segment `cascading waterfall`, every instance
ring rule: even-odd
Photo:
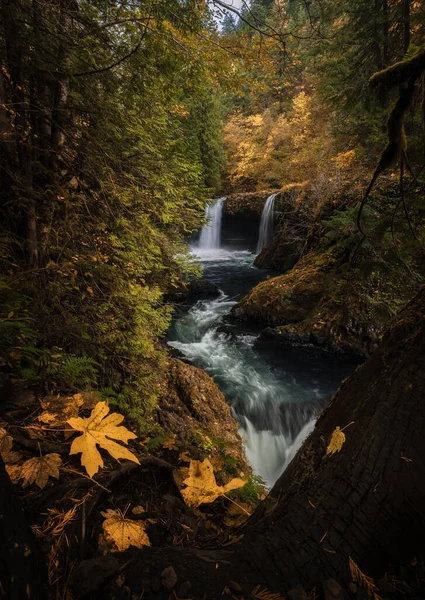
[[[168,335],[168,343],[183,353],[187,359],[210,374],[226,397],[238,422],[247,457],[254,471],[271,487],[293,457],[305,438],[314,426],[315,416],[325,405],[326,401],[337,388],[342,379],[354,370],[352,364],[344,366],[343,359],[310,357],[307,349],[265,353],[255,346],[256,336],[236,328],[231,332],[221,329],[238,297],[244,295],[265,277],[265,273],[253,266],[254,254],[246,250],[220,249],[220,237],[222,210],[225,198],[220,198],[205,210],[209,220],[202,230],[198,246],[193,249],[203,266],[205,277],[220,287],[222,294],[218,299],[199,301],[184,314],[175,320]],[[272,233],[273,194],[268,198],[262,220],[270,226],[263,225],[262,240]]]
[[[221,234],[221,227],[223,206],[226,199],[227,198],[223,197],[218,199],[212,204],[206,205],[205,214],[207,221],[201,232],[199,242],[199,250],[212,250],[220,248]]]
[[[215,300],[200,301],[175,322],[169,344],[183,353],[187,360],[209,373],[226,397],[239,424],[239,430],[248,460],[255,474],[260,475],[268,487],[272,486],[292,459],[306,437],[313,429],[316,415],[325,407],[326,401],[336,389],[348,368],[336,366],[334,356],[327,360],[321,357],[308,358],[306,350],[289,349],[286,357],[281,352],[283,360],[272,366],[267,356],[259,353],[254,344],[256,337],[245,333],[228,334],[220,330],[223,320],[235,304],[235,300],[224,294]],[[242,253],[235,252],[234,261],[220,262],[223,277],[233,284],[237,278],[236,273],[247,272],[250,267]]]
[[[257,255],[262,251],[262,249],[271,243],[273,238],[274,214],[274,204],[278,193],[272,193],[267,199],[264,206],[262,214],[259,232],[259,237],[257,247]]]

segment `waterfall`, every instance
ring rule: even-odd
[[[205,214],[207,221],[201,232],[199,242],[199,249],[208,250],[216,249],[220,248],[222,212],[224,203],[227,198],[223,197],[218,199],[212,204],[206,205]]]
[[[272,193],[267,199],[264,206],[262,214],[259,232],[259,237],[257,247],[257,255],[262,251],[262,249],[271,243],[273,238],[274,210],[274,205],[275,199],[278,193]]]

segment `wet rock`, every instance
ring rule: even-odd
[[[353,287],[348,285],[342,259],[336,250],[331,248],[327,250],[315,250],[308,253],[287,274],[267,279],[258,285],[233,308],[232,316],[248,323],[264,324],[268,327],[264,330],[261,338],[287,345],[315,345],[333,352],[354,354],[358,356],[367,357],[377,348],[385,323],[376,322],[376,314],[371,311],[366,299],[353,292]]]
[[[291,269],[298,261],[301,258],[304,244],[300,242],[288,242],[282,241],[280,236],[268,246],[266,246],[256,258],[254,264],[259,268],[268,269],[284,273]]]
[[[267,279],[259,284],[246,296],[240,300],[232,312],[235,317],[254,322],[262,322],[268,325],[285,325],[299,322],[307,318],[320,301],[325,290],[326,276],[336,264],[336,258],[330,253],[311,253],[307,255],[289,272],[284,275]]]
[[[170,590],[176,586],[178,580],[177,575],[173,567],[171,566],[170,566],[168,567],[162,571],[161,576],[161,582],[164,587],[168,590]]]
[[[178,598],[188,598],[191,590],[192,586],[190,581],[183,581],[177,588],[177,594]]]
[[[112,555],[107,555],[81,561],[73,571],[73,588],[77,596],[83,598],[89,594],[94,592],[100,588],[106,581],[119,571],[119,563]]]
[[[211,458],[222,456],[223,446],[227,455],[237,460],[238,471],[242,471],[246,473],[250,471],[247,463],[238,429],[237,423],[226,400],[212,378],[202,370],[176,359],[169,359],[167,373],[167,377],[159,403],[157,417],[159,424],[187,448],[190,448],[192,458],[203,458],[202,453],[207,449]],[[234,474],[240,476],[238,472]]]
[[[178,288],[164,295],[164,302],[172,302],[178,304],[191,304],[202,299],[208,299],[219,297],[221,292],[218,287],[211,281],[203,279],[197,279],[186,284],[182,283]]]
[[[208,280],[202,279],[198,279],[190,282],[188,286],[188,296],[190,300],[196,299],[213,298],[220,296],[220,291],[216,284]]]
[[[267,190],[263,191],[245,192],[232,194],[227,196],[226,201],[224,205],[223,214],[244,219],[254,220],[260,222],[265,202],[270,195],[279,191],[280,190]]]

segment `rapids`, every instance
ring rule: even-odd
[[[202,243],[192,249],[202,264],[205,278],[217,284],[222,291],[220,298],[199,301],[187,311],[177,314],[168,335],[168,344],[179,350],[185,358],[211,375],[226,397],[238,422],[247,457],[255,473],[261,477],[270,488],[292,459],[306,437],[313,429],[317,414],[325,407],[343,379],[351,373],[358,363],[349,358],[327,354],[315,348],[278,348],[256,343],[259,332],[236,323],[229,318],[231,310],[239,299],[268,274],[252,265],[255,255],[251,247],[244,251],[232,248],[230,243],[227,248],[206,248]],[[221,227],[221,215],[215,215],[213,220],[207,224],[210,228]],[[221,232],[209,231],[210,239],[217,239]],[[221,198],[217,204],[223,205]]]

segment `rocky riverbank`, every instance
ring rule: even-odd
[[[361,238],[356,222],[357,208],[364,186],[359,184],[356,188],[342,188],[327,196],[319,204],[314,196],[315,190],[306,185],[287,186],[281,193],[275,216],[275,233],[273,242],[262,251],[255,261],[256,266],[282,272],[280,276],[270,278],[256,286],[233,308],[233,316],[243,321],[259,323],[265,326],[260,340],[292,345],[314,344],[333,351],[354,353],[361,356],[369,356],[375,349],[390,319],[414,294],[417,288],[415,279],[399,257],[390,256],[395,268],[390,268],[386,258],[394,249],[388,236],[378,244]],[[384,180],[374,194],[372,201],[380,213],[397,197],[398,191],[393,181]]]

